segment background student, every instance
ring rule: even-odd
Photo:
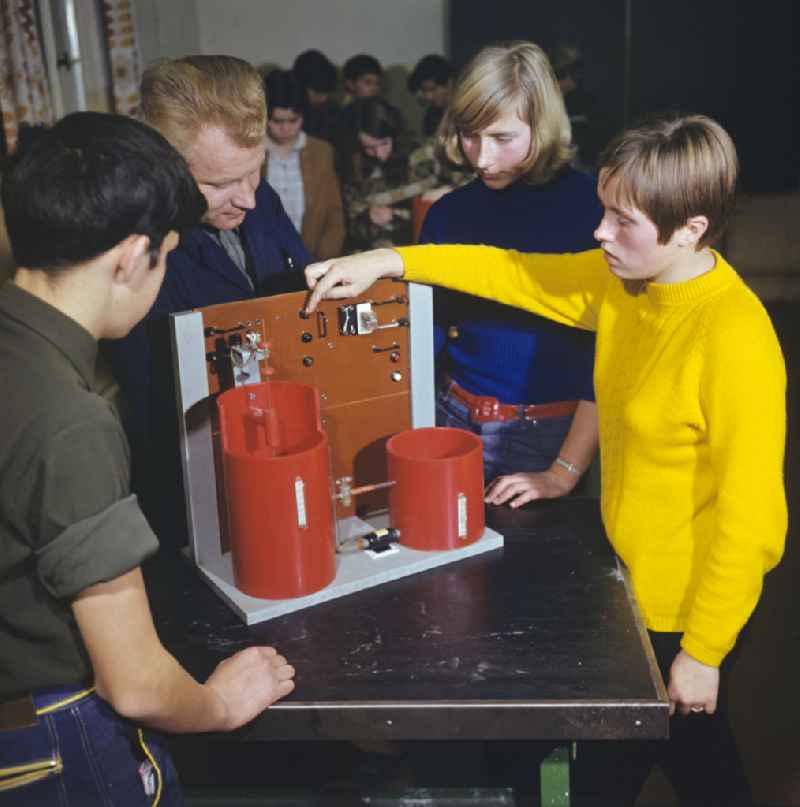
[[[345,228],[341,192],[334,165],[334,152],[330,144],[304,132],[303,88],[291,71],[274,70],[265,78],[268,118],[267,135],[266,177],[270,185],[278,194],[285,210],[295,228],[299,232],[308,251],[319,259],[341,255],[345,234]]]
[[[571,168],[570,127],[559,88],[545,53],[532,42],[482,48],[459,77],[439,131],[437,153],[440,163],[467,166],[478,174],[474,181],[442,197],[426,214],[419,242],[487,244],[529,252],[576,252],[594,246],[593,231],[602,217],[594,178]],[[569,494],[592,461],[597,446],[597,420],[592,381],[594,342],[592,335],[507,306],[437,288],[435,295],[435,344],[439,382],[436,424],[469,429],[482,437],[486,482],[505,474],[515,474],[525,488],[518,493],[518,502]]]
[[[422,134],[425,139],[434,135],[451,99],[453,88],[453,80],[454,70],[449,61],[437,54],[428,54],[417,62],[407,81],[407,85],[410,92],[418,97],[420,101],[425,107],[425,111],[422,124]]]
[[[407,244],[412,243],[411,203],[413,198],[430,186],[432,177],[417,181],[411,177],[408,154],[401,143],[402,121],[398,112],[393,106],[377,97],[359,99],[352,105],[354,136],[342,169],[342,185],[348,225],[347,247],[351,250],[361,250],[384,246]]]
[[[322,139],[332,143],[334,139],[340,108],[335,98],[338,85],[338,72],[335,66],[324,54],[317,50],[311,49],[303,52],[296,57],[291,70],[296,75],[302,86],[305,94],[303,110],[304,123],[303,128],[308,135]]]

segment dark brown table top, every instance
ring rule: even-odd
[[[635,607],[600,524],[598,503],[587,498],[537,503],[518,511],[492,507],[489,523],[505,536],[505,547],[247,628],[180,558],[161,557],[146,570],[157,625],[165,645],[197,677],[203,680],[223,657],[254,642],[275,645],[297,669],[296,691],[237,734],[241,739],[527,739],[558,740],[667,737],[668,703]]]

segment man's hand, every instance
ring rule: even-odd
[[[205,684],[216,693],[224,703],[226,716],[221,730],[233,730],[249,722],[266,708],[291,692],[294,688],[293,677],[296,671],[273,647],[258,646],[241,651],[220,662]]]
[[[700,663],[682,649],[676,656],[671,666],[668,693],[670,700],[670,716],[677,710],[683,715],[704,711],[708,714],[713,714],[716,710],[719,685],[719,668]]]
[[[389,206],[373,206],[369,208],[369,216],[371,223],[377,226],[383,227],[391,223],[393,216],[393,209]]]
[[[357,254],[310,264],[305,270],[307,285],[313,291],[306,305],[306,311],[312,313],[322,299],[344,299],[360,295],[379,279],[386,277],[403,277],[403,263],[398,253],[390,249],[383,248]]]
[[[497,477],[490,485],[486,493],[485,499],[486,503],[497,505],[508,503],[511,508],[517,508],[532,500],[557,498],[569,494],[580,479],[577,475],[555,469],[549,469],[542,472],[523,472]]]

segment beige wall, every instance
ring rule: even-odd
[[[144,67],[161,56],[174,58],[200,52],[200,44],[197,20],[196,0],[135,0],[135,9],[141,59]],[[224,8],[225,3],[219,3],[219,8]]]
[[[447,10],[447,0],[135,0],[143,65],[160,56],[174,57],[194,53],[226,53],[239,56],[258,66],[268,65],[289,68],[298,53],[311,48],[322,50],[338,66],[355,53],[365,52],[374,54],[388,70],[387,96],[403,110],[412,125],[417,125],[421,112],[405,88],[405,77],[417,60],[428,53],[444,53]]]
[[[289,0],[225,0],[196,0],[201,50],[205,53],[234,53],[258,65],[267,62],[289,67],[298,53],[309,48],[322,49],[336,64],[341,64],[349,57],[360,52],[374,53],[385,66],[413,64],[428,52],[442,52],[444,47],[445,0]]]

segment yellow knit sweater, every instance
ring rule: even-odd
[[[400,249],[407,280],[434,283],[526,309],[565,324],[597,331],[595,383],[600,425],[603,523],[612,544],[629,569],[635,593],[650,630],[683,632],[682,648],[705,664],[718,665],[731,648],[759,599],[764,574],[778,562],[783,550],[787,519],[782,470],[785,435],[785,365],[767,313],[731,267],[718,253],[712,271],[682,284],[624,283],[610,273],[599,249],[572,255],[525,254],[486,247],[425,246]]]

